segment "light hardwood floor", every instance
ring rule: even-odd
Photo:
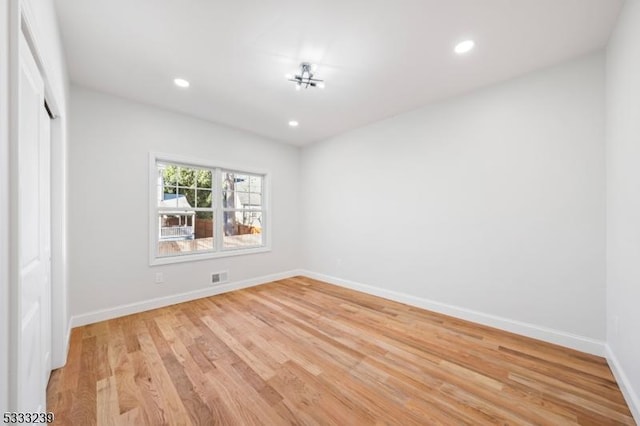
[[[48,390],[48,409],[56,414],[56,424],[90,425],[94,424],[171,425],[318,424],[353,425],[378,424],[410,425],[415,424],[583,424],[587,425],[634,424],[620,391],[604,359],[305,278],[295,278],[73,329],[68,364],[52,374]]]

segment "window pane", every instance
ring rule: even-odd
[[[240,173],[225,171],[222,175],[223,201],[223,208],[230,209],[237,209],[260,208],[262,201],[261,197],[263,181],[263,177]]]
[[[243,248],[259,246],[263,245],[262,220],[262,211],[257,211],[245,212],[239,211],[224,212],[225,225],[224,228],[224,235],[223,244],[224,248]]]
[[[246,208],[260,208],[262,204],[262,195],[260,194],[255,194],[251,193],[249,199],[249,206]]]
[[[200,188],[211,190],[212,186],[212,170],[194,167],[175,165],[160,162],[157,164],[158,176],[158,207],[178,207],[180,208],[196,206],[196,188]],[[204,194],[201,200],[204,204],[199,207],[210,207],[210,197],[207,203],[207,198]]]
[[[213,239],[214,235],[213,224],[213,212],[201,212],[196,212],[195,227],[195,240],[202,240],[199,244],[207,244],[211,247],[208,249],[213,249]]]
[[[157,186],[157,198],[158,202],[157,207],[177,207],[177,202],[175,192],[170,192],[177,190],[174,188],[168,188],[165,186]]]
[[[223,172],[221,175],[221,179],[222,190],[225,191],[234,191],[235,185],[235,176],[233,173],[227,172]]]
[[[196,195],[197,200],[196,198],[197,203],[196,207],[203,208],[208,208],[212,206],[212,194],[211,190],[208,190],[198,189]]]
[[[236,208],[235,193],[236,192],[230,191],[226,191],[222,193],[223,208]]]
[[[238,208],[245,208],[249,203],[249,193],[241,192],[236,192],[235,197],[236,197],[235,202],[235,207]]]
[[[179,186],[190,187],[196,187],[196,175],[197,169],[193,168],[181,166],[179,169],[178,178],[178,182],[177,182]]]
[[[158,163],[158,169],[160,172],[165,185],[171,186],[175,186],[177,182],[178,166],[162,163]]]
[[[212,186],[212,171],[208,170],[201,169],[197,171],[197,187],[200,188],[211,188]]]
[[[249,190],[249,176],[245,175],[237,174],[235,174],[235,190],[237,191],[244,192],[248,192]]]
[[[262,191],[262,177],[258,176],[251,176],[250,175],[249,180],[250,191],[254,193],[261,193]]]
[[[180,208],[188,208],[196,206],[195,193],[195,189],[191,188],[184,188],[178,187],[178,193],[177,206]]]
[[[201,251],[213,250],[214,246],[213,241],[213,216],[212,212],[192,212],[176,212],[176,214],[167,213],[159,215],[158,252],[158,256],[170,256],[183,254],[194,253]]]
[[[241,216],[239,220],[242,225],[255,228],[255,229],[251,230],[252,233],[257,233],[261,232],[262,224],[262,211],[244,211],[236,213]]]

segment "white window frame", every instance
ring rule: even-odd
[[[214,163],[201,159],[186,157],[179,155],[155,152],[149,152],[149,180],[148,185],[149,207],[149,261],[151,266],[211,259],[233,256],[261,253],[271,251],[270,235],[271,231],[270,186],[270,175],[267,171],[220,163]],[[210,250],[172,256],[158,256],[158,221],[157,190],[157,162],[162,162],[208,169],[212,170],[212,203],[214,215],[214,248]],[[246,248],[224,248],[223,239],[223,208],[222,204],[221,175],[222,171],[261,176],[263,180],[262,187],[262,245]]]

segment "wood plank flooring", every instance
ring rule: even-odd
[[[388,424],[397,425],[465,424],[634,425],[631,414],[604,359],[301,277],[295,278],[73,329],[67,366],[53,372],[48,389],[48,410],[55,412],[57,425],[238,425],[323,424],[346,425]]]

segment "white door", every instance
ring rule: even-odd
[[[17,410],[30,412],[46,410],[46,389],[51,367],[50,245],[50,126],[49,118],[44,107],[44,84],[25,38],[21,35],[19,55],[20,59],[19,86],[18,195],[19,216],[17,220],[19,228],[18,238],[19,266],[19,306],[16,368],[18,390]]]

